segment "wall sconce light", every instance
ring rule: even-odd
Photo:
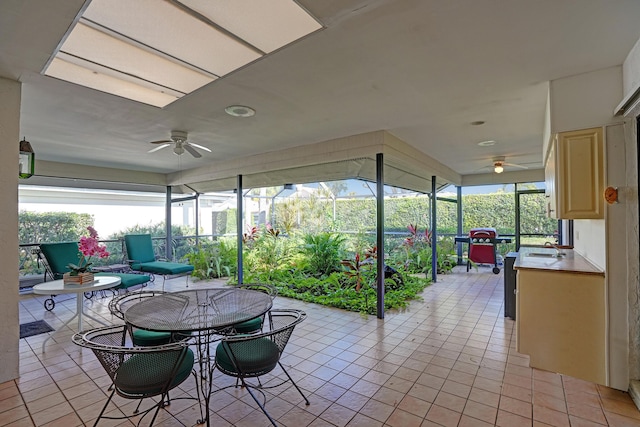
[[[19,178],[26,179],[34,175],[35,167],[35,154],[31,146],[30,142],[26,141],[26,138],[19,142]]]

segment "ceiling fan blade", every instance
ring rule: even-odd
[[[190,145],[192,146],[208,152],[212,152],[212,150],[206,147],[195,143],[189,142],[188,142],[184,144],[186,145]]]
[[[524,169],[528,169],[528,167],[523,165],[508,163],[504,163],[505,166],[507,166],[519,168]]]
[[[152,141],[149,143],[154,144],[164,144],[169,143],[169,144],[173,142],[172,140],[160,140],[158,141]]]
[[[202,155],[198,152],[189,144],[185,144],[187,143],[183,144],[183,148],[193,156],[193,157],[198,158],[202,157]]]
[[[148,153],[152,153],[158,151],[171,145],[170,143],[166,143],[166,142],[161,145],[148,151]]]

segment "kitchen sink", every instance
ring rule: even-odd
[[[526,254],[528,255],[527,256],[535,257],[550,258],[560,258],[566,256],[566,254],[564,253],[560,253],[540,252],[530,252]]]

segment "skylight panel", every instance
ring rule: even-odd
[[[53,77],[68,81],[87,87],[154,106],[162,107],[176,100],[179,96],[172,96],[163,92],[159,89],[155,90],[138,85],[125,80],[116,78],[105,73],[101,73],[93,71],[88,68],[77,65],[57,57],[50,64],[47,70],[47,75]]]
[[[181,0],[92,0],[76,24],[69,32],[43,72],[46,75],[156,106],[163,107],[183,96],[296,40],[323,27],[293,0]]]
[[[214,80],[214,76],[204,74],[145,50],[137,46],[118,39],[108,34],[79,23],[64,43],[60,52],[84,59],[90,63],[94,63],[153,83],[185,93],[189,93]]]
[[[322,28],[320,24],[294,1],[288,0],[246,0],[240,1],[218,0],[183,0],[182,3],[264,52],[269,53]]]

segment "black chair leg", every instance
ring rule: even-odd
[[[98,417],[93,425],[93,427],[95,427],[97,426],[99,421],[103,415],[105,411],[112,399],[115,393],[115,389],[114,389],[107,400],[100,413]]]
[[[241,379],[243,386],[249,393],[253,399],[267,417],[273,425],[274,427],[278,427],[273,418],[269,415],[264,406],[258,399],[251,390],[251,388],[245,383],[244,379]]]
[[[294,386],[298,391],[303,398],[304,398],[306,405],[310,405],[310,403],[309,401],[302,391],[297,385],[290,375],[288,373],[279,360],[278,363],[283,371]]]

